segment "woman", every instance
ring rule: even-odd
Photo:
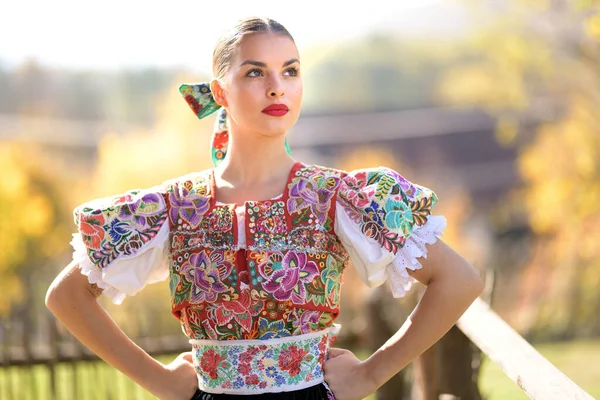
[[[482,282],[472,266],[438,238],[446,223],[443,217],[429,215],[438,198],[430,189],[408,182],[393,170],[378,168],[348,172],[298,163],[286,150],[285,134],[298,119],[303,90],[298,51],[288,31],[274,20],[253,18],[239,22],[218,44],[213,55],[214,78],[210,84],[183,85],[180,90],[198,118],[222,108],[212,154],[217,168],[184,176],[149,189],[93,201],[76,208],[75,217],[79,232],[73,236],[74,261],[57,277],[47,292],[46,305],[82,343],[160,399],[270,398],[275,399],[361,399],[377,389],[444,334],[482,291]],[[342,273],[349,260],[365,283],[375,287],[389,278],[394,296],[403,296],[414,278],[428,286],[423,297],[407,322],[390,340],[364,362],[357,359],[350,351],[328,347],[335,334]],[[153,359],[123,333],[95,300],[103,292],[119,304],[126,295],[133,295],[145,285],[170,276],[172,307],[192,345],[192,353],[185,353],[166,366]]]

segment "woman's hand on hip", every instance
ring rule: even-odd
[[[377,387],[375,383],[370,377],[365,363],[357,358],[351,351],[338,348],[330,348],[328,354],[329,358],[325,362],[323,367],[325,375],[325,381],[333,392],[337,400],[361,400],[376,391]]]
[[[193,364],[191,351],[180,354],[175,360],[165,366],[165,373],[162,378],[164,382],[164,392],[157,394],[161,400],[191,400],[198,388],[198,379]]]

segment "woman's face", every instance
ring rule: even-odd
[[[299,54],[295,44],[289,37],[283,35],[259,33],[246,36],[239,42],[229,70],[223,81],[222,100],[229,113],[230,124],[235,124],[238,131],[246,131],[268,136],[282,135],[295,124],[299,115],[303,91],[303,84],[300,74]],[[265,109],[270,106],[275,109]]]

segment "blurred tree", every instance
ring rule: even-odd
[[[7,315],[14,305],[30,305],[36,300],[42,299],[46,289],[38,284],[31,284],[36,276],[48,276],[48,268],[51,260],[59,257],[69,245],[62,240],[68,235],[65,225],[68,220],[61,191],[50,164],[44,162],[45,157],[33,145],[0,144],[0,169],[2,176],[0,180],[0,244],[0,315]]]
[[[486,27],[457,47],[457,52],[463,61],[456,64],[445,73],[439,84],[439,96],[446,104],[480,106],[498,118],[497,137],[502,144],[517,146],[521,149],[518,165],[523,185],[508,197],[511,207],[505,207],[504,222],[525,218],[537,235],[532,258],[523,275],[521,291],[515,307],[526,305],[520,313],[514,310],[520,318],[508,318],[521,329],[542,336],[572,337],[600,333],[600,293],[596,288],[600,281],[600,248],[596,245],[600,233],[600,72],[599,1],[540,1],[526,3],[508,0],[493,10],[485,3],[467,2]]]

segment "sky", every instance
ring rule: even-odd
[[[216,40],[224,30],[241,18],[252,15],[267,16],[278,20],[292,33],[300,50],[319,43],[344,41],[376,31],[393,32],[408,38],[422,36],[446,36],[464,27],[465,15],[457,0],[434,0],[358,1],[351,7],[352,1],[326,0],[262,1],[234,0],[230,1],[174,0],[170,1],[110,0],[92,2],[77,0],[20,0],[7,2],[0,9],[0,63],[9,66],[17,65],[25,60],[33,58],[45,65],[74,69],[116,69],[132,67],[186,67],[201,71],[210,71],[212,51]]]

